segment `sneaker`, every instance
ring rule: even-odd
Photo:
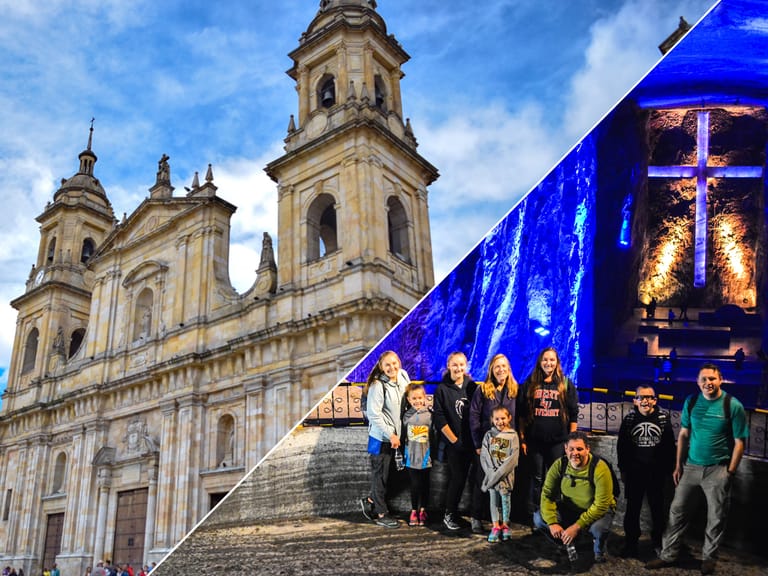
[[[657,558],[650,561],[645,564],[645,568],[648,570],[653,570],[658,569],[675,566],[678,563],[675,561],[668,561],[661,558]]]
[[[414,510],[410,513],[409,526],[418,526],[419,524],[419,517],[416,511]]]
[[[419,513],[419,517],[418,524],[420,526],[425,526],[427,522],[427,514],[425,510],[421,510]]]
[[[374,520],[373,502],[367,498],[363,498],[360,500],[360,504],[364,517],[369,520]]]
[[[595,564],[602,564],[606,562],[606,557],[604,553],[600,552],[595,554],[594,560]]]
[[[453,514],[447,512],[444,516],[443,523],[446,528],[451,531],[456,531],[461,529],[461,527],[454,519]]]
[[[471,529],[472,533],[477,534],[484,534],[485,532],[481,520],[476,518],[471,518]]]
[[[623,558],[638,558],[639,554],[638,547],[636,543],[632,544],[628,543],[624,545],[624,546],[619,555]]]
[[[494,526],[488,536],[488,542],[491,543],[498,543],[500,540],[500,531],[501,531],[499,527]]]
[[[706,559],[702,561],[700,570],[702,575],[709,575],[715,573],[716,564],[716,560],[709,558],[711,559]]]
[[[375,523],[380,526],[388,528],[399,528],[399,521],[386,514],[379,516],[375,519]]]
[[[510,540],[511,536],[511,531],[508,525],[504,523],[501,527],[501,539],[502,541],[506,541]]]

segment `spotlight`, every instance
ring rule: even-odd
[[[534,329],[534,332],[538,335],[542,337],[546,337],[550,334],[550,330],[543,326],[539,326]]]

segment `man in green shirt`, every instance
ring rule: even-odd
[[[563,460],[558,458],[548,470],[543,486],[539,511],[534,512],[534,526],[541,530],[553,540],[566,546],[572,546],[581,530],[588,530],[593,537],[595,562],[600,563],[605,561],[605,546],[616,508],[611,471],[605,461],[599,459],[594,470],[594,478],[590,479],[590,463],[595,456],[591,454],[588,437],[585,433],[576,431],[569,434],[565,449],[567,462],[566,471],[562,472]]]
[[[745,442],[749,435],[749,429],[743,405],[736,399],[721,390],[722,375],[717,365],[706,362],[700,369],[697,382],[701,392],[686,399],[681,416],[681,427],[678,438],[676,462],[673,478],[677,487],[670,510],[668,525],[663,537],[663,546],[658,558],[646,564],[647,570],[676,565],[679,555],[683,536],[690,519],[690,512],[686,506],[700,488],[707,501],[707,520],[702,551],[701,574],[711,574],[715,571],[716,553],[724,533],[729,501],[731,481],[744,452]]]

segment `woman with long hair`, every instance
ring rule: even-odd
[[[485,434],[491,427],[491,421],[493,410],[500,406],[506,407],[510,414],[512,427],[517,425],[516,408],[519,386],[513,374],[508,358],[503,354],[496,354],[491,360],[485,380],[478,385],[471,399],[469,417],[470,428],[475,454],[475,486],[473,491],[472,512],[472,528],[474,533],[484,533],[482,519],[488,507],[486,503],[487,495],[481,488],[484,478],[484,474],[480,464],[480,456],[482,444]]]
[[[458,506],[473,460],[474,448],[469,427],[469,404],[476,385],[467,372],[467,358],[462,352],[454,352],[448,356],[447,367],[442,380],[435,392],[433,400],[434,407],[433,420],[435,429],[441,434],[441,439],[445,445],[444,460],[449,470],[446,489],[444,523],[445,527],[452,531],[458,530],[462,527],[458,522]]]
[[[575,385],[564,375],[559,357],[555,348],[547,347],[540,352],[533,371],[525,381],[518,405],[519,434],[522,451],[531,459],[531,500],[532,512],[539,508],[543,479],[552,463],[564,454],[564,444],[569,433],[577,430],[578,410],[578,398]]]
[[[363,394],[367,398],[366,407],[366,414],[369,424],[368,450],[371,466],[371,487],[370,496],[360,501],[364,515],[379,525],[388,528],[397,528],[400,523],[389,515],[386,500],[386,488],[392,456],[394,451],[400,448],[402,407],[406,387],[410,381],[408,375],[402,368],[398,355],[392,351],[386,351],[381,355],[368,377]]]

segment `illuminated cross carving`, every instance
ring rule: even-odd
[[[706,282],[707,222],[707,178],[761,178],[763,174],[763,166],[708,166],[709,144],[709,111],[698,111],[697,142],[697,166],[648,166],[648,177],[677,178],[696,178],[695,228],[694,259],[694,287],[703,287]]]

